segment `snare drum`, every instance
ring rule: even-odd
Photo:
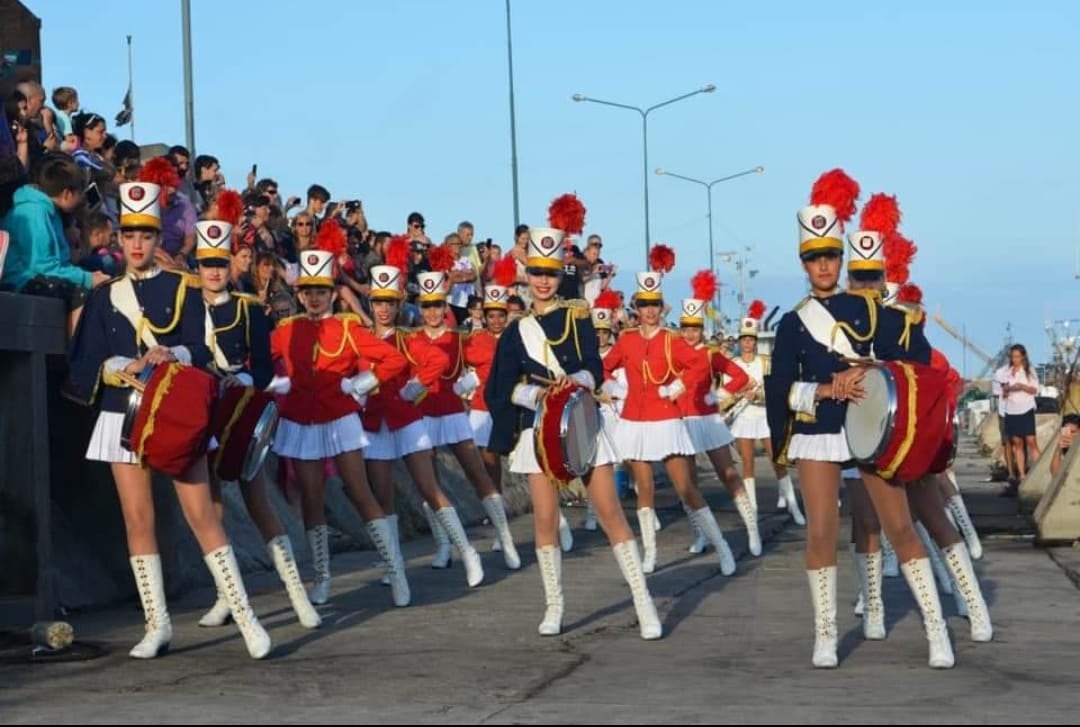
[[[586,474],[592,467],[596,454],[601,425],[601,419],[597,402],[587,389],[575,386],[545,397],[536,411],[534,430],[536,458],[542,470],[557,487],[565,487],[573,480]]]
[[[206,371],[174,362],[154,367],[147,366],[138,377],[143,389],[132,388],[122,427],[121,444],[135,454],[140,463],[173,477],[182,477],[206,453],[211,433],[211,416],[217,393],[217,380]]]
[[[218,449],[211,455],[211,462],[214,472],[221,481],[253,482],[263,464],[272,444],[278,421],[278,409],[273,396],[251,387],[226,387],[219,399],[214,410],[213,432],[218,441]]]
[[[868,368],[862,381],[865,398],[848,404],[845,421],[845,436],[854,460],[875,469],[882,478],[906,483],[915,481],[928,474],[943,472],[948,466],[956,446],[953,426],[954,408],[949,399],[946,374],[921,363],[881,362]]]

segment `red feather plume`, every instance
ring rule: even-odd
[[[862,209],[859,228],[865,231],[876,231],[886,236],[896,232],[901,219],[901,213],[895,196],[890,196],[878,193],[871,196]]]
[[[244,209],[243,199],[237,191],[229,189],[224,189],[219,192],[215,199],[215,203],[217,210],[217,216],[220,221],[227,222],[235,227],[239,225]]]
[[[495,284],[504,287],[509,287],[514,284],[517,276],[517,268],[515,258],[508,254],[499,259],[493,266],[492,275]]]
[[[714,297],[719,286],[715,273],[709,270],[703,270],[696,273],[691,279],[691,285],[692,295],[694,299],[706,301],[711,301]]]
[[[433,272],[449,272],[453,266],[454,260],[453,254],[445,244],[432,248],[428,253],[428,262]]]
[[[570,235],[578,235],[582,233],[585,222],[586,208],[576,195],[568,193],[561,195],[552,201],[549,207],[548,215],[549,223],[553,228],[561,230]]]
[[[662,244],[656,244],[651,249],[649,253],[649,262],[651,270],[655,272],[668,273],[674,268],[676,259],[674,250],[669,246]]]
[[[894,232],[885,238],[883,248],[886,265],[886,281],[904,284],[908,280],[910,267],[918,248],[899,232]]]
[[[766,308],[765,304],[761,299],[756,299],[751,302],[747,312],[747,317],[752,318],[759,321],[765,312]]]
[[[621,304],[619,294],[612,290],[608,289],[601,292],[596,298],[593,303],[593,309],[599,309],[614,310],[620,308]]]
[[[410,244],[406,235],[396,235],[391,238],[387,245],[385,256],[385,264],[400,269],[398,270],[407,271],[410,252]]]
[[[837,215],[842,222],[848,222],[854,214],[856,207],[855,203],[861,191],[857,182],[840,169],[833,169],[821,175],[815,182],[812,188],[810,204],[815,205],[831,205],[836,211]]]
[[[156,157],[146,162],[140,169],[137,176],[138,181],[156,184],[161,187],[160,200],[163,207],[167,206],[170,191],[179,188],[181,182],[178,172],[171,162],[165,157]]]
[[[346,235],[335,218],[323,222],[320,226],[317,234],[315,244],[318,249],[331,253],[336,259],[346,251],[347,247],[347,240]]]
[[[920,288],[914,284],[908,283],[901,286],[897,293],[897,301],[902,302],[916,304],[921,304],[923,299],[923,294]]]

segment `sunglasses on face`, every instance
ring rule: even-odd
[[[295,223],[295,227],[311,227],[312,223],[308,221],[299,221]]]
[[[545,268],[527,268],[527,273],[529,276],[553,278],[559,277],[561,271]]]
[[[273,188],[265,190],[265,194],[271,196],[275,195],[279,192],[276,188]]]

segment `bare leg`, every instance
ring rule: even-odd
[[[1040,456],[1040,452],[1036,437],[1033,435],[1024,436],[1024,441],[1026,445],[1026,450],[1029,456],[1027,461],[1032,463],[1037,462]]]
[[[349,498],[365,520],[369,523],[385,517],[385,513],[374,496],[367,479],[363,457],[359,449],[340,454],[335,457],[335,462]]]
[[[754,454],[754,441],[750,439],[741,438],[736,440],[742,467],[742,474],[743,478],[753,478],[755,475],[754,463],[755,459]]]
[[[498,491],[483,462],[472,439],[449,445],[451,449],[467,477],[472,484],[478,496],[483,499],[493,494],[497,495]]]
[[[745,482],[739,478],[732,461],[730,450],[727,446],[708,451],[708,456],[717,474],[723,481],[734,502],[747,531],[748,541],[748,549],[752,555],[757,556],[763,551],[757,523],[756,499],[752,490],[745,485],[752,485],[754,481],[752,477]],[[741,442],[749,440],[738,440]]]
[[[707,451],[709,459],[713,466],[714,470],[723,483],[730,496],[734,499],[741,493],[746,493],[746,487],[735,469],[730,450],[727,446]],[[745,456],[742,452],[744,443],[748,443],[752,452],[753,444],[751,440],[738,440],[740,455],[743,459],[743,465],[744,477],[753,478],[753,459],[751,453],[750,460],[750,475],[746,474]]]
[[[480,448],[481,457],[489,476],[499,493],[503,492],[502,481],[502,468],[501,459],[499,455],[485,448]]]
[[[285,530],[271,504],[267,492],[267,480],[261,469],[252,482],[241,484],[241,492],[248,513],[259,530],[264,542],[269,541],[276,537],[285,535]]]
[[[129,552],[130,556],[154,554],[159,552],[156,540],[154,507],[151,488],[150,473],[137,465],[113,463],[111,468],[121,506],[125,526]]]
[[[627,522],[623,509],[616,492],[613,468],[609,465],[595,468],[584,478],[589,499],[593,504],[598,521],[609,541],[613,546],[633,539],[633,533]]]
[[[1024,446],[1024,441],[1022,437],[1012,437],[1011,440],[1016,471],[1016,480],[1022,480],[1026,473],[1026,462]]]

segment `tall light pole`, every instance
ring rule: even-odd
[[[645,235],[645,254],[646,268],[648,264],[648,257],[650,246],[649,202],[648,125],[648,115],[655,110],[694,96],[701,93],[713,93],[716,89],[715,85],[709,84],[704,87],[643,109],[632,105],[596,99],[577,93],[572,96],[572,100],[576,102],[588,102],[635,111],[640,114],[642,121],[643,143],[643,164]]]
[[[656,168],[655,173],[661,176],[668,176],[686,181],[705,187],[707,192],[707,213],[710,269],[715,273],[715,261],[712,206],[712,189],[717,184],[753,174],[761,174],[765,171],[762,165],[757,167],[709,181],[693,178],[668,171],[662,168]],[[717,314],[720,315],[721,306],[717,304]]]
[[[191,27],[191,17],[190,0],[181,0],[182,23],[183,60],[186,147],[193,161],[196,155],[195,146],[193,98]]]
[[[745,292],[744,274],[751,278],[757,274],[758,270],[747,270],[747,266],[749,262],[749,254],[752,250],[752,246],[747,246],[741,254],[739,251],[725,251],[716,253],[716,257],[725,262],[734,264],[737,272],[737,305],[741,315],[744,310]]]
[[[507,47],[508,57],[509,92],[510,116],[511,151],[513,203],[513,215],[515,228],[520,224],[519,199],[518,164],[516,142],[516,126],[513,65],[512,58],[511,23],[511,13],[510,0],[506,0]]]

